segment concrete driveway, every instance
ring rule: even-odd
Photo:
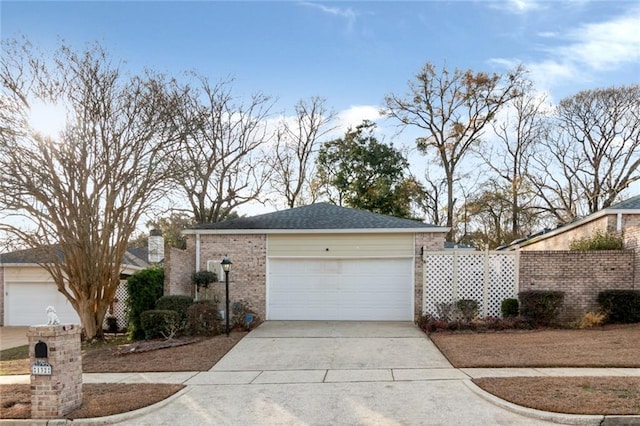
[[[211,371],[200,373],[185,382],[189,387],[187,391],[167,405],[141,417],[130,419],[125,423],[153,425],[165,424],[310,425],[431,425],[435,424],[460,425],[506,425],[551,424],[514,413],[492,404],[471,390],[467,384],[469,377],[451,366],[425,335],[412,323],[368,322],[283,322],[271,321],[263,324],[240,341]]]

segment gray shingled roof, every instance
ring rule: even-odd
[[[633,210],[635,209],[640,210],[640,195],[638,195],[627,199],[621,202],[614,204],[607,208],[607,210]]]
[[[53,250],[55,256],[62,257],[62,253],[58,247],[47,246],[21,250],[0,254],[0,264],[40,264],[50,262]],[[147,267],[148,252],[147,248],[138,248],[134,249],[129,249],[125,255],[123,263],[127,265],[131,265],[141,267]]]
[[[337,206],[326,202],[325,202],[255,216],[236,219],[222,222],[199,225],[190,229],[215,229],[219,230],[268,229],[312,230],[349,229],[396,229],[419,228],[438,228],[434,225],[427,224],[417,221],[378,214],[367,211]]]

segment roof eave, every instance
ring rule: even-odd
[[[210,234],[225,235],[234,234],[350,234],[393,233],[446,233],[451,229],[447,227],[420,227],[416,228],[363,228],[329,229],[187,229],[182,231],[183,235]]]

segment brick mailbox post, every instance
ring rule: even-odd
[[[31,419],[50,419],[62,417],[79,407],[82,403],[81,329],[80,325],[62,324],[60,325],[43,325],[30,327],[27,335],[29,342],[29,353],[31,368],[31,400],[32,408]]]

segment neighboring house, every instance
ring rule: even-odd
[[[449,229],[411,220],[397,218],[325,203],[311,205],[245,218],[204,225],[183,231],[188,238],[188,247],[183,260],[188,259],[191,271],[208,269],[217,272],[223,278],[219,265],[224,256],[228,256],[233,263],[230,275],[230,293],[232,302],[244,299],[265,320],[373,320],[412,321],[419,316],[422,303],[423,273],[422,251],[443,250],[445,234]],[[224,297],[224,284],[217,284],[220,295]],[[192,289],[183,288],[183,293],[193,294]],[[186,273],[182,282],[189,282]]]
[[[640,269],[640,194],[624,201],[613,205],[583,218],[544,233],[538,234],[530,238],[513,243],[507,248],[512,249],[519,249],[523,251],[542,251],[569,250],[570,243],[574,240],[591,236],[595,231],[607,232],[605,231],[622,233],[625,249],[635,250],[635,266],[636,276],[635,283],[639,285]]]
[[[50,250],[39,248],[11,252],[0,255],[0,325],[9,326],[21,326],[47,323],[45,310],[47,306],[54,306],[62,323],[79,323],[79,317],[68,300],[58,291],[52,277],[41,265],[50,261]],[[121,278],[123,279],[137,271],[145,268],[149,265],[147,261],[147,247],[128,250],[123,260]],[[121,304],[117,308],[122,310],[124,300],[120,300]]]

